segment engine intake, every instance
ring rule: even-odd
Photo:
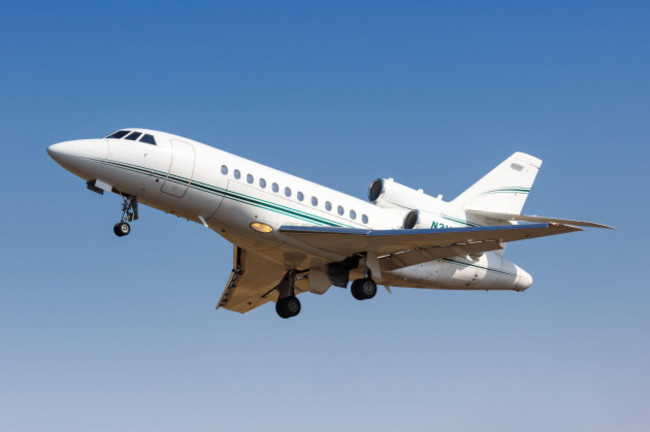
[[[420,212],[417,210],[412,210],[408,212],[404,218],[403,224],[403,228],[406,229],[413,229],[418,223],[420,219]]]
[[[423,209],[438,208],[440,205],[441,197],[435,198],[424,193],[422,189],[416,190],[396,182],[391,178],[386,179],[378,178],[373,181],[370,186],[368,192],[368,197],[371,202],[382,207],[398,207],[412,209]]]

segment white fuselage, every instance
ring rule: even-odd
[[[97,180],[124,194],[136,196],[141,203],[204,224],[237,246],[253,251],[290,269],[305,269],[347,258],[303,243],[280,232],[279,227],[297,225],[375,229],[401,229],[407,209],[382,207],[203,144],[181,137],[161,132],[131,129],[155,134],[156,145],[122,139],[107,138],[64,142],[50,147],[49,152],[62,166],[88,181]],[[532,278],[524,271],[495,252],[488,252],[472,257],[460,257],[433,261],[383,273],[379,284],[420,288],[525,290],[532,282]],[[418,228],[445,227],[461,227],[476,225],[465,220],[464,212],[441,201],[440,212]],[[259,222],[272,227],[271,233],[261,233],[250,228],[252,222]]]

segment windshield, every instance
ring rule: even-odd
[[[120,130],[105,137],[106,138],[121,139],[123,138],[128,140],[137,141],[153,145],[157,145],[156,141],[153,135],[149,134],[143,134],[142,132],[138,132],[126,130]]]
[[[107,138],[111,138],[118,139],[122,138],[126,135],[130,133],[130,131],[126,130],[120,130],[118,131],[113,133],[105,137]]]

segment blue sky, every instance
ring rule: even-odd
[[[650,422],[649,289],[644,270],[648,263],[647,239],[650,90],[649,8],[645,2],[134,2],[23,2],[4,5],[0,16],[2,168],[4,206],[0,218],[0,429],[16,431],[266,430],[471,431],[646,431]],[[395,289],[368,302],[355,302],[347,290],[332,288],[325,296],[303,295],[301,316],[280,321],[270,304],[245,316],[213,309],[232,268],[231,245],[206,228],[145,208],[129,237],[117,239],[111,229],[120,216],[118,197],[90,194],[83,183],[48,158],[45,147],[58,141],[101,136],[128,125],[160,129],[204,142],[360,197],[375,177],[392,177],[402,183],[451,199],[515,150],[529,152],[545,161],[525,208],[527,213],[589,219],[616,226],[618,231],[597,230],[510,245],[506,255],[533,275],[535,283],[525,294]]]

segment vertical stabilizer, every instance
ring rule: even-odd
[[[516,152],[500,164],[452,201],[454,205],[467,209],[515,214],[520,214],[541,165],[542,161],[536,157],[520,152]]]

